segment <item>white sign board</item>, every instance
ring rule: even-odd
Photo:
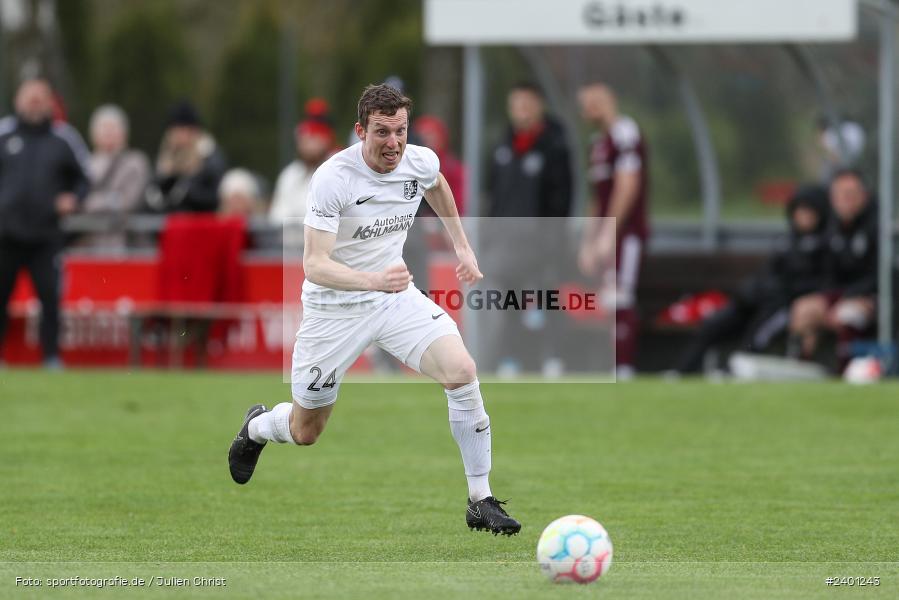
[[[857,28],[857,0],[425,0],[425,40],[432,45],[543,44],[754,43],[849,41],[855,37]]]

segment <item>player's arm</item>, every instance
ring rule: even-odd
[[[600,224],[601,220],[598,216],[598,209],[594,203],[589,203],[586,212],[586,222],[582,232],[581,247],[584,251],[591,249],[600,231]]]
[[[474,253],[471,248],[461,222],[453,195],[449,185],[442,173],[438,173],[436,184],[425,192],[425,199],[440,219],[452,240],[455,252],[460,263],[457,267],[456,272],[458,279],[465,283],[473,283],[483,278],[483,274],[480,271]]]
[[[608,217],[615,218],[614,222],[610,221],[608,225],[603,227],[604,231],[608,226],[608,231],[617,235],[628,218],[636,203],[640,184],[640,169],[628,169],[626,170],[618,170],[614,175],[612,196],[610,200]]]
[[[613,191],[606,219],[589,218],[583,236],[578,261],[582,272],[592,276],[601,265],[609,266],[612,261],[620,230],[636,204],[640,183],[640,167],[617,169],[613,181]]]
[[[626,170],[618,170],[614,175],[612,196],[610,200],[608,214],[594,224],[596,231],[592,237],[592,251],[597,261],[607,266],[612,262],[619,234],[636,203],[640,182],[640,169],[628,169]]]
[[[336,241],[336,234],[305,225],[305,245],[303,259],[303,266],[306,278],[313,283],[332,289],[346,291],[373,291],[398,292],[406,289],[413,278],[404,264],[395,265],[377,273],[358,271],[332,259],[331,254]]]

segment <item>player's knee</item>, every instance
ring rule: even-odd
[[[477,370],[475,362],[471,357],[466,355],[465,357],[461,357],[448,366],[445,372],[445,377],[444,386],[448,389],[453,389],[471,383],[477,379]]]
[[[816,324],[820,319],[822,312],[818,302],[810,298],[796,300],[791,311],[791,324],[794,330],[799,329],[806,329]]]
[[[791,310],[789,326],[792,332],[797,333],[805,329],[807,320],[804,312],[801,306],[794,306]]]
[[[837,304],[832,310],[828,316],[833,328],[844,328],[852,330],[863,330],[871,323],[871,315],[864,303],[852,301],[844,301]]]

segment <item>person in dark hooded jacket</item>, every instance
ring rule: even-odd
[[[822,287],[796,299],[791,310],[790,329],[798,347],[797,354],[804,358],[810,358],[816,350],[820,333],[827,330],[836,333],[841,342],[847,342],[852,338],[870,329],[874,322],[878,287],[878,213],[877,204],[868,190],[861,174],[854,169],[844,169],[835,174],[830,185],[829,194],[832,217],[825,233],[825,255],[826,277]],[[840,344],[838,350],[841,359],[846,359],[846,344]]]
[[[763,270],[746,281],[727,305],[706,319],[677,366],[677,372],[694,373],[700,371],[705,352],[715,344],[744,335],[742,348],[754,352],[763,351],[788,325],[790,304],[794,299],[818,290],[825,284],[827,276],[826,247],[826,233],[829,225],[827,191],[821,186],[803,186],[794,194],[787,206],[789,234],[783,243],[783,247],[773,255]]]

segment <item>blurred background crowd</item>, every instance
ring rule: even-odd
[[[693,141],[671,79],[649,49],[621,47],[527,50],[503,46],[483,50],[487,97],[481,165],[484,183],[472,213],[462,160],[461,50],[424,45],[421,3],[415,0],[208,2],[197,0],[3,0],[0,97],[9,116],[0,121],[0,300],[14,319],[14,288],[26,271],[41,308],[39,340],[45,365],[60,366],[60,329],[65,327],[64,258],[159,256],[162,281],[176,281],[190,260],[222,262],[271,257],[302,246],[302,222],[308,183],[317,166],[352,142],[356,100],[364,84],[386,81],[416,100],[409,141],[435,149],[463,216],[568,219],[590,216],[616,217],[616,225],[579,228],[570,243],[581,284],[609,290],[605,303],[614,312],[616,369],[622,379],[639,370],[695,373],[729,368],[722,354],[735,349],[815,360],[839,372],[874,327],[877,287],[876,145],[872,142],[877,78],[874,36],[863,19],[858,41],[814,49],[836,91],[840,110],[825,114],[809,82],[796,75],[796,62],[784,48],[726,46],[712,54],[693,47],[684,50],[716,146],[722,189],[721,216],[736,244],[711,250],[700,242],[701,197]],[[530,357],[495,348],[485,364],[502,375],[536,370],[559,376],[578,361],[559,350],[558,326],[527,316],[502,326],[523,331],[522,345],[543,348]],[[424,218],[406,246],[418,287],[427,288],[431,263],[445,251],[434,223]],[[242,302],[241,294],[210,278],[206,289],[162,293],[177,301]],[[228,223],[218,237],[219,254],[198,253],[196,228]],[[199,217],[187,231],[177,216]],[[207,327],[200,327],[199,343],[209,344]],[[0,345],[9,320],[0,324]]]

